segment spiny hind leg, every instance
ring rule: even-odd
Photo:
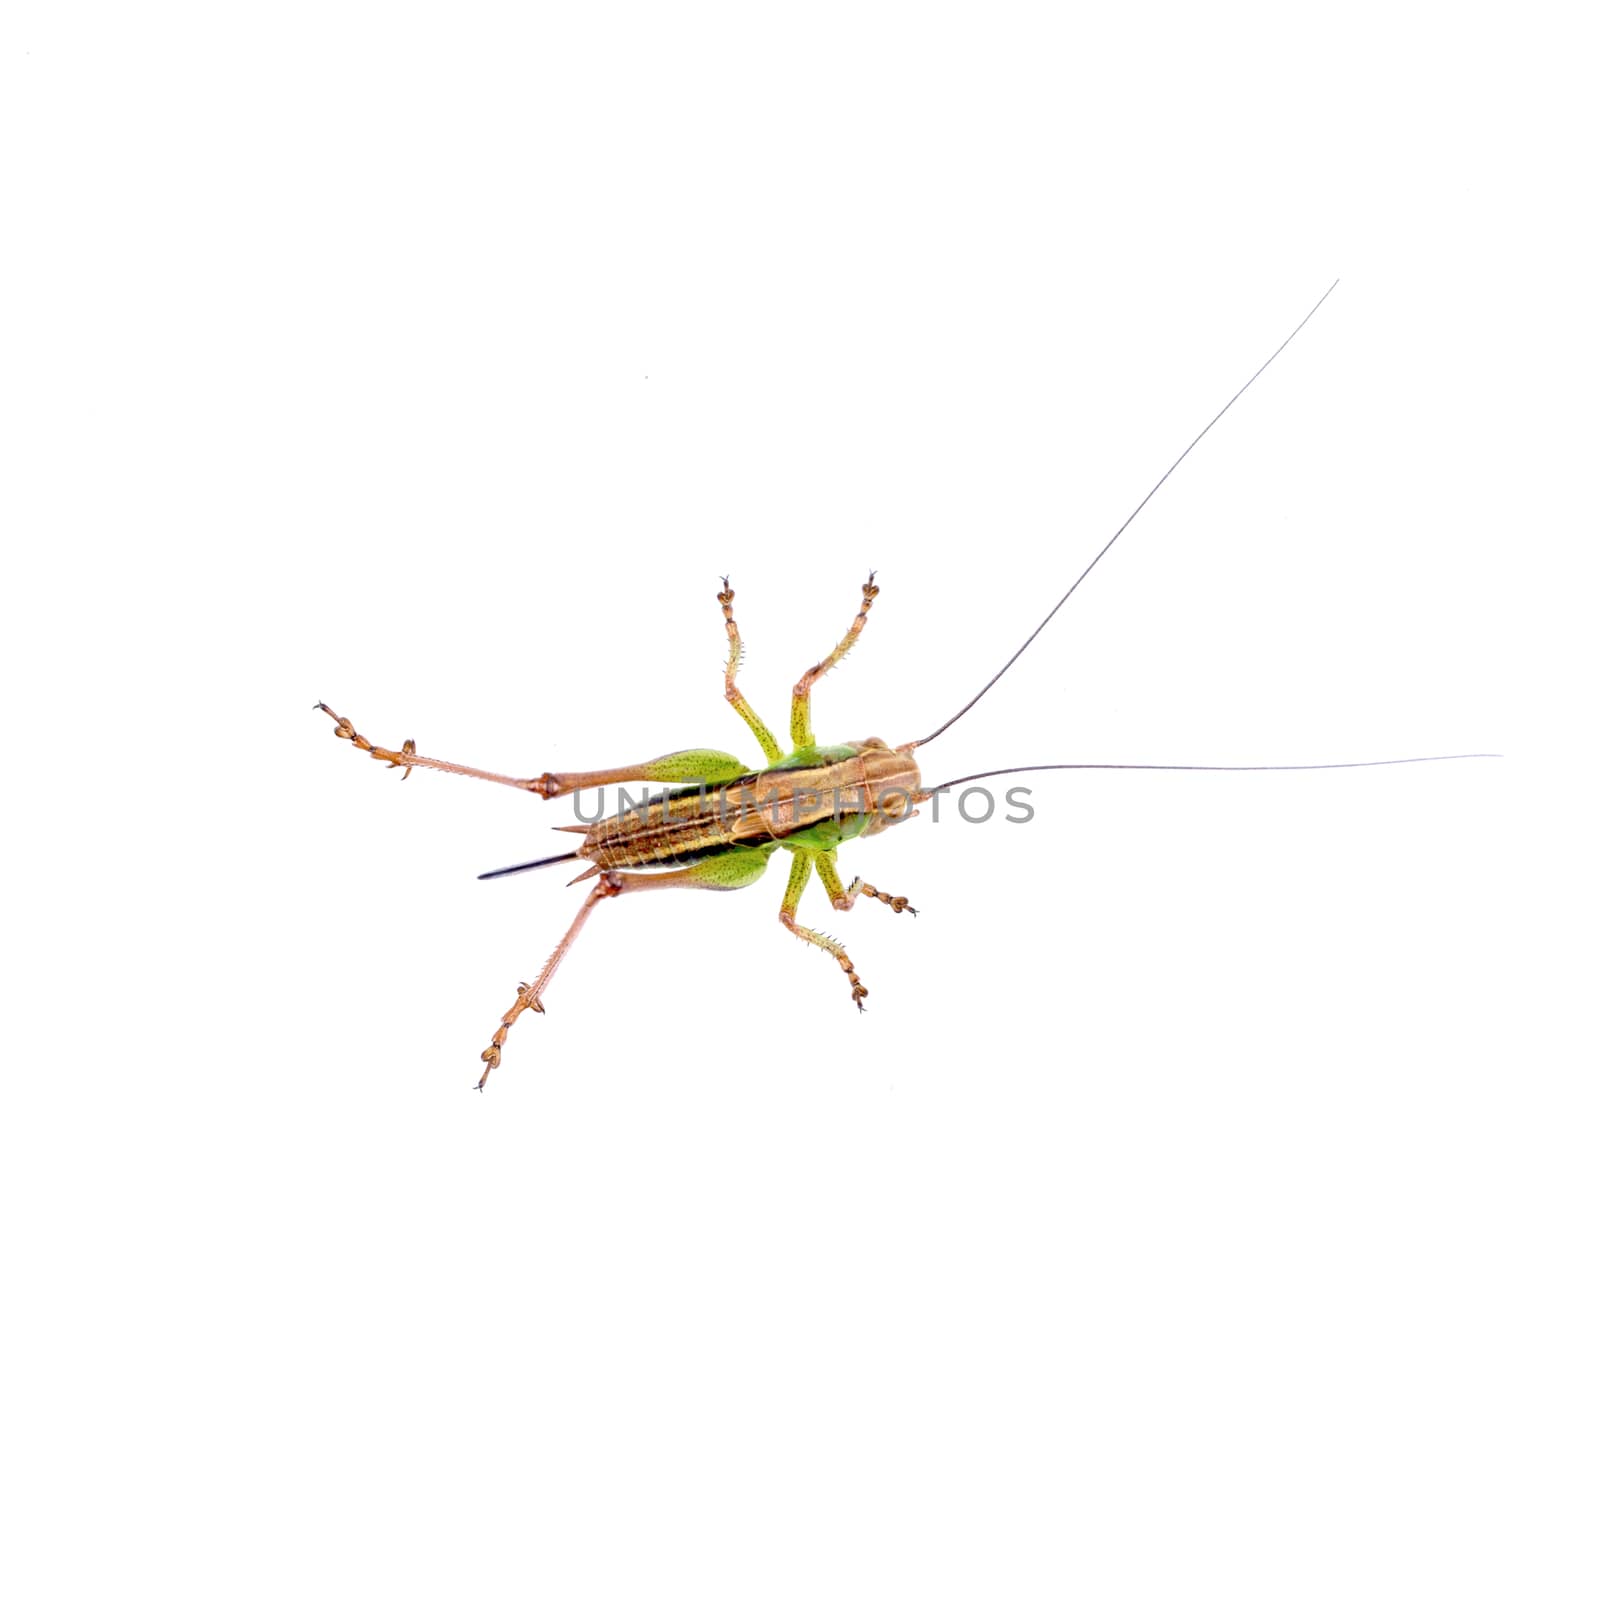
[[[865,1010],[862,1003],[868,994],[843,946],[837,940],[798,924],[794,915],[811,873],[813,854],[795,849],[790,876],[780,913],[780,923],[797,937],[824,950],[838,962],[851,986],[852,998],[859,1010]]]
[[[810,710],[810,695],[815,682],[835,666],[853,646],[864,627],[873,602],[880,592],[874,581],[875,572],[870,572],[868,580],[862,587],[863,599],[857,615],[839,644],[828,657],[807,671],[794,687],[791,712],[791,736],[795,750],[813,746]]]
[[[351,742],[354,747],[375,759],[403,769],[403,777],[408,777],[413,768],[423,768],[479,778],[549,797],[565,791],[559,786],[558,775],[546,773],[539,777],[520,779],[434,758],[418,755],[414,740],[407,739],[398,751],[377,746],[356,730],[349,719],[340,715],[324,703],[318,702],[314,709],[324,712],[334,720],[336,737]]]
[[[766,868],[766,852],[753,849],[732,849],[680,870],[657,873],[602,871],[593,867],[583,877],[599,876],[568,930],[532,984],[518,984],[517,999],[502,1018],[490,1044],[479,1057],[486,1064],[476,1087],[481,1091],[491,1071],[498,1067],[510,1027],[525,1010],[544,1012],[541,997],[592,912],[601,901],[629,892],[677,887],[730,890],[746,887],[760,877]]]
[[[818,855],[816,862],[817,872],[835,910],[850,911],[858,895],[864,895],[888,905],[895,913],[908,912],[915,917],[917,913],[904,896],[892,896],[866,883],[858,876],[852,882],[848,890],[844,889],[838,872],[836,854],[831,851]]]
[[[602,785],[633,782],[683,784],[727,782],[749,771],[736,757],[726,753],[702,748],[675,752],[636,765],[578,773],[545,773],[536,778],[516,778],[417,754],[414,740],[407,739],[398,752],[377,746],[355,730],[349,719],[340,715],[320,701],[315,708],[334,718],[336,736],[376,759],[404,769],[403,778],[414,768],[424,768],[487,780],[550,798]]]
[[[722,590],[717,597],[723,611],[729,644],[729,653],[725,671],[725,697],[756,737],[769,764],[777,762],[781,757],[781,750],[776,740],[737,686],[736,677],[743,653],[742,641],[733,615],[732,604],[734,597],[728,577],[724,575]]]

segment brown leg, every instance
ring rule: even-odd
[[[860,894],[879,901],[889,906],[895,913],[908,912],[913,916],[917,915],[916,909],[910,906],[905,896],[892,896],[866,883],[858,877],[854,880],[847,893],[848,901],[853,904],[855,897]]]
[[[766,866],[766,853],[751,849],[733,849],[678,870],[655,873],[605,871],[598,873],[598,879],[568,930],[532,984],[518,985],[517,999],[502,1018],[489,1047],[479,1056],[486,1066],[476,1086],[481,1092],[491,1071],[498,1067],[509,1029],[525,1010],[544,1012],[541,996],[596,905],[605,899],[632,892],[676,887],[729,890],[745,887],[761,876]],[[597,873],[593,867],[584,877]]]
[[[516,778],[417,754],[414,740],[407,740],[398,752],[374,745],[345,718],[320,701],[315,708],[328,714],[336,723],[335,734],[376,759],[404,769],[403,777],[416,767],[478,778],[530,792],[547,799],[603,785],[633,782],[685,784],[727,782],[749,770],[734,757],[723,752],[699,749],[674,752],[641,764],[586,772],[566,773],[545,773],[536,778]]]
[[[418,756],[414,740],[407,739],[398,752],[378,746],[356,731],[348,718],[342,716],[320,701],[315,708],[329,715],[336,723],[335,733],[338,738],[350,741],[356,749],[366,752],[374,759],[387,762],[390,766],[404,768],[403,777],[408,777],[412,768],[424,768],[474,777],[539,794],[546,798],[568,791],[559,786],[556,775],[546,773],[538,778],[519,779],[433,758]]]

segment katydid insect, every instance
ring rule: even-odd
[[[521,789],[547,799],[610,784],[670,785],[668,792],[616,816],[559,830],[583,835],[576,849],[480,875],[495,878],[557,863],[580,861],[585,868],[572,882],[594,882],[571,925],[532,983],[522,983],[481,1056],[480,1091],[499,1062],[510,1029],[524,1011],[543,1011],[542,996],[597,905],[622,895],[664,888],[743,889],[761,877],[778,848],[793,857],[779,920],[792,935],[828,953],[839,964],[858,1010],[868,993],[841,942],[796,920],[802,894],[815,873],[835,910],[849,912],[861,895],[915,916],[904,895],[887,893],[856,876],[846,888],[838,864],[838,848],[917,815],[917,806],[942,790],[992,777],[1051,770],[1279,771],[1390,765],[1474,757],[1436,756],[1298,766],[1165,766],[1118,763],[1066,763],[998,769],[925,786],[915,754],[971,710],[1019,658],[1192,450],[1285,349],[1333,290],[1331,285],[1298,325],[1179,455],[1027,639],[966,705],[925,737],[892,747],[879,738],[822,746],[812,734],[811,694],[815,685],[856,645],[880,591],[870,573],[856,617],[832,652],[802,675],[792,691],[788,755],[736,684],[742,649],[728,578],[718,596],[728,642],[723,694],[760,745],[766,765],[753,769],[732,754],[712,749],[686,749],[628,766],[516,778],[418,754],[412,739],[394,750],[375,745],[323,702],[315,707],[334,719],[336,736],[408,775],[415,767],[460,774]]]

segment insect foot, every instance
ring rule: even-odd
[[[519,983],[517,1000],[504,1016],[492,1039],[491,1045],[479,1056],[485,1064],[485,1069],[475,1088],[481,1092],[491,1071],[500,1065],[502,1047],[506,1041],[509,1029],[524,1009],[544,1013],[544,1008],[533,986],[527,983]]]
[[[499,1044],[492,1044],[481,1053],[480,1059],[486,1063],[485,1070],[475,1087],[479,1092],[483,1091],[489,1072],[500,1066],[501,1052]],[[500,1029],[497,1036],[503,1038],[505,1030]]]
[[[613,774],[554,774],[547,772],[536,778],[517,778],[461,764],[418,755],[415,740],[407,739],[398,752],[378,746],[356,731],[349,719],[341,716],[320,700],[314,708],[330,716],[336,723],[335,734],[376,759],[404,769],[403,777],[408,777],[414,768],[423,768],[486,780],[535,794],[547,799],[583,786],[585,782],[605,782]]]
[[[356,749],[366,752],[374,759],[387,762],[391,767],[404,767],[403,778],[408,777],[416,754],[415,740],[407,739],[398,753],[372,744],[366,737],[357,732],[348,718],[341,716],[320,700],[314,708],[325,713],[335,720],[335,737],[351,742]]]
[[[916,909],[908,904],[906,896],[892,896],[863,881],[858,877],[853,881],[848,892],[849,899],[853,901],[857,894],[865,895],[889,906],[895,913],[908,912],[915,917],[917,913]]]
[[[852,985],[852,998],[859,1012],[864,1012],[864,999],[868,996],[868,991],[860,982],[853,968],[848,968],[847,973]]]

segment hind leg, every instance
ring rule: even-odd
[[[482,1090],[491,1071],[498,1067],[509,1030],[524,1010],[543,1011],[541,997],[596,906],[603,900],[652,889],[681,888],[736,890],[755,882],[767,868],[766,851],[734,848],[682,869],[657,873],[607,871],[598,873],[598,880],[562,939],[532,984],[519,984],[516,1001],[503,1016],[490,1045],[479,1058],[486,1064],[476,1088]]]

